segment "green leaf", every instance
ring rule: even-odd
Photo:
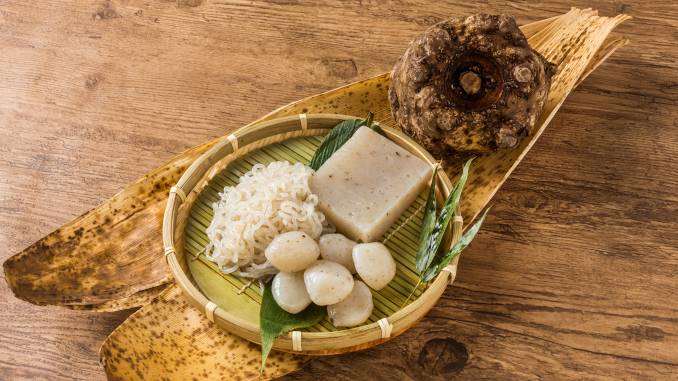
[[[261,369],[264,369],[266,360],[273,345],[275,338],[292,330],[304,328],[312,326],[320,322],[326,315],[326,308],[312,304],[304,310],[297,314],[291,314],[279,307],[273,297],[271,287],[271,282],[265,284],[260,312],[260,324],[262,355],[262,362]]]
[[[370,111],[368,114],[365,124],[365,126],[369,127],[369,128],[383,136],[385,136],[385,134],[383,130],[378,124],[374,123],[373,122],[374,114]]]
[[[436,165],[433,172],[431,184],[429,190],[425,208],[425,213],[423,218],[422,227],[419,240],[418,250],[416,256],[416,269],[421,275],[426,269],[426,255],[427,243],[432,232],[437,218],[437,203],[435,195],[436,182],[436,178],[438,166]]]
[[[373,128],[373,123],[374,115],[375,114],[370,111],[369,111],[364,125],[368,127],[369,128]]]
[[[358,129],[360,127],[365,124],[365,121],[361,119],[352,119],[350,120],[346,120],[333,127],[314,154],[309,165],[311,168],[317,171],[331,156],[335,152],[349,140]]]
[[[460,239],[445,255],[441,257],[439,261],[429,268],[422,278],[425,283],[435,278],[442,270],[444,268],[470,244],[475,237],[481,226],[490,208],[487,208],[483,214],[463,235]]]
[[[422,254],[421,258],[418,258],[417,265],[417,269],[422,275],[429,269],[435,258],[450,220],[459,203],[464,186],[468,178],[469,168],[474,158],[470,158],[465,164],[463,168],[462,174],[447,199],[433,228],[430,235],[426,241],[425,249],[421,250]]]

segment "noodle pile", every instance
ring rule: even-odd
[[[279,234],[290,231],[303,231],[316,240],[323,231],[324,215],[315,209],[318,202],[317,196],[311,193],[308,180],[313,173],[312,169],[300,163],[292,164],[285,161],[277,161],[268,165],[258,164],[240,178],[240,182],[234,187],[225,187],[220,200],[213,204],[214,217],[206,232],[210,241],[205,250],[206,257],[217,264],[223,272],[236,274],[250,278],[258,278],[278,272],[266,259],[264,251],[270,242]]]

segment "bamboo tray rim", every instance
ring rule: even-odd
[[[189,300],[213,322],[222,328],[260,345],[260,330],[259,325],[221,309],[204,295],[184,269],[181,262],[186,260],[182,244],[178,253],[175,243],[175,234],[181,224],[176,224],[179,210],[190,210],[195,199],[188,199],[192,192],[195,196],[203,191],[194,192],[196,185],[210,173],[217,162],[229,157],[233,160],[262,147],[296,137],[306,137],[322,135],[342,120],[355,119],[359,117],[337,114],[300,114],[269,120],[240,128],[199,157],[184,173],[170,192],[163,220],[163,243],[167,262],[177,282]],[[304,332],[294,331],[276,338],[273,348],[278,350],[317,355],[340,353],[366,348],[380,343],[403,332],[420,319],[433,307],[447,287],[455,279],[458,257],[453,261],[454,271],[443,271],[416,297],[408,304],[391,315],[379,321],[350,328],[327,332]],[[426,150],[400,131],[386,126],[380,126],[389,139],[434,166],[437,162]],[[452,187],[450,179],[443,171],[438,171],[437,181],[439,192],[446,198]],[[263,138],[250,140],[248,135],[263,133]],[[349,342],[336,342],[343,338],[354,338]],[[389,327],[380,325],[384,319]],[[273,132],[282,126],[282,132]],[[446,247],[451,245],[448,239]]]

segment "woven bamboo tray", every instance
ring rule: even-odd
[[[177,282],[191,302],[220,327],[255,343],[260,343],[259,314],[261,291],[256,283],[236,276],[224,274],[201,253],[208,241],[205,230],[212,218],[211,204],[216,201],[223,187],[237,185],[238,178],[256,163],[267,163],[278,160],[308,163],[327,131],[343,120],[356,118],[351,116],[328,114],[301,114],[268,121],[238,130],[226,140],[210,149],[191,165],[170,192],[163,225],[163,237],[168,263]],[[419,279],[414,262],[425,200],[425,190],[381,239],[388,246],[397,262],[396,278],[384,289],[373,292],[374,312],[366,324],[348,329],[337,329],[326,319],[307,330],[291,332],[278,338],[273,349],[317,355],[342,353],[371,347],[405,331],[430,310],[454,278],[456,270],[456,261],[446,272],[442,272],[428,287],[417,287]],[[387,137],[433,166],[436,162],[423,148],[399,131],[382,126]],[[438,200],[446,198],[451,188],[450,179],[443,173],[439,173]],[[448,247],[461,233],[461,218],[457,217],[453,226],[454,234],[448,231],[444,246]]]

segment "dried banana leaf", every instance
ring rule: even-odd
[[[100,357],[110,379],[137,380],[155,378],[161,374],[169,379],[188,379],[192,363],[198,363],[197,367],[204,370],[223,369],[217,376],[233,378],[258,379],[257,362],[250,359],[259,357],[258,349],[242,339],[221,331],[207,323],[201,312],[189,307],[175,285],[157,301],[144,307],[114,331],[102,346]],[[467,223],[481,210],[534,143],[572,89],[616,49],[627,42],[622,39],[608,39],[609,33],[628,17],[622,15],[614,18],[597,17],[595,11],[574,9],[562,16],[524,27],[533,47],[559,66],[559,74],[555,77],[547,104],[534,134],[514,150],[486,155],[477,159],[467,187],[462,211]],[[368,110],[375,112],[377,120],[389,126],[394,126],[387,100],[388,73],[298,101],[273,112],[261,120],[305,112],[330,112],[365,116]],[[265,375],[271,377],[296,367],[309,358],[276,354],[276,373]],[[160,333],[150,328],[159,322],[169,328]],[[156,345],[155,340],[159,335],[163,345]],[[225,353],[234,354],[228,356],[229,362],[224,362]],[[447,170],[455,178],[458,174],[450,172],[456,165]],[[217,340],[219,347],[214,347]],[[236,356],[243,356],[242,361]]]

